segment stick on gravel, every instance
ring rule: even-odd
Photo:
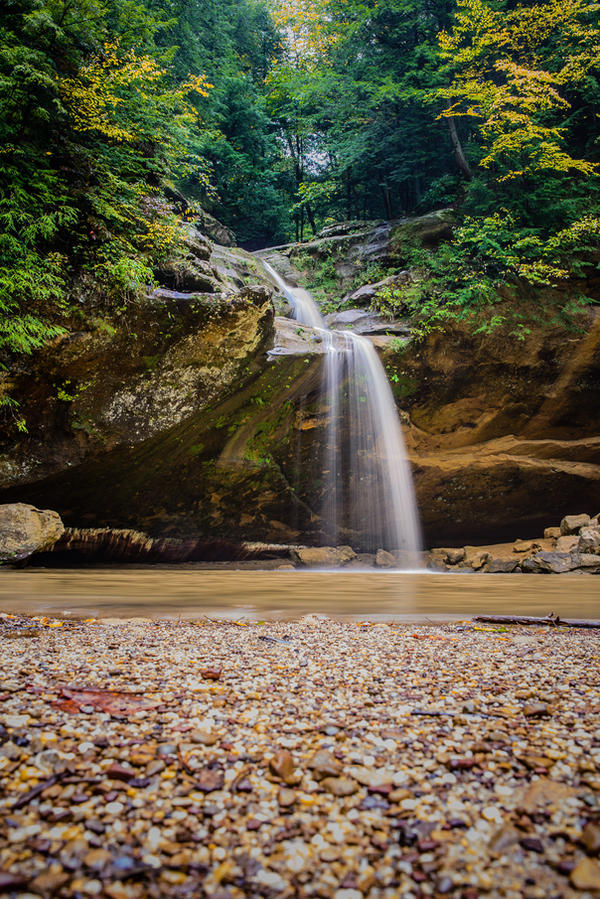
[[[562,619],[552,613],[546,617],[518,616],[504,616],[482,615],[473,617],[473,621],[487,623],[525,625],[539,625],[560,626],[580,628],[600,629],[600,620],[578,619]]]

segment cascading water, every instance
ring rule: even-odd
[[[322,403],[328,410],[328,422],[323,464],[324,498],[322,513],[324,544],[349,543],[371,553],[382,547],[395,554],[401,567],[417,567],[420,547],[420,531],[412,480],[399,419],[392,392],[382,364],[373,345],[367,338],[350,331],[333,331],[328,329],[312,296],[301,288],[290,286],[265,260],[261,260],[270,277],[292,306],[295,320],[304,325],[319,329],[323,342],[325,361],[322,389]]]

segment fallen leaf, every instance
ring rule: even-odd
[[[63,698],[56,701],[52,704],[61,710],[71,714],[79,712],[82,706],[88,705],[96,709],[118,717],[133,714],[140,711],[153,709],[158,706],[158,702],[137,694],[117,691],[88,688],[71,688],[65,687],[60,690]]]

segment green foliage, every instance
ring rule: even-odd
[[[406,242],[403,247],[406,261],[411,268],[413,276],[410,284],[397,288],[383,287],[374,300],[374,308],[390,316],[409,315],[413,318],[416,338],[422,337],[455,321],[471,320],[474,333],[489,333],[500,326],[507,326],[511,335],[519,339],[527,337],[532,322],[549,324],[561,322],[568,327],[575,327],[580,309],[591,299],[582,295],[565,301],[559,292],[538,290],[536,305],[507,303],[507,285],[526,293],[531,285],[541,289],[559,286],[568,279],[573,269],[573,258],[582,255],[581,271],[590,265],[590,253],[600,253],[600,223],[597,218],[588,217],[543,242],[535,229],[519,229],[508,210],[485,218],[466,218],[456,230],[453,240],[433,251],[425,249],[417,242]]]
[[[177,188],[233,228],[248,249],[305,237],[331,220],[391,219],[451,204],[460,210],[455,240],[434,254],[409,246],[406,260],[420,275],[408,287],[379,295],[379,308],[389,311],[408,306],[426,330],[454,315],[475,315],[496,323],[495,300],[500,286],[515,280],[545,288],[574,274],[583,278],[598,265],[600,205],[600,31],[595,0],[320,0],[50,0],[5,0],[0,21],[0,356],[35,351],[103,304],[121,306],[138,300],[154,282],[154,274],[167,260],[182,257],[179,221],[162,199],[163,187]],[[339,308],[342,293],[329,258],[317,263],[306,260],[308,284],[326,309]],[[386,274],[364,269],[344,292]]]
[[[281,236],[278,215],[281,209],[265,159],[268,124],[256,82],[265,77],[274,43],[274,28],[261,3],[252,0],[52,0],[7,0],[0,22],[0,352],[31,352],[67,330],[76,300],[70,293],[74,283],[83,283],[87,299],[119,304],[136,300],[153,284],[155,268],[180,252],[179,223],[160,198],[163,184],[183,183],[208,203],[250,205],[260,197],[270,229]],[[218,174],[223,168],[236,174],[227,181]]]

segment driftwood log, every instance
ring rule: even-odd
[[[582,628],[600,629],[600,620],[578,619],[563,619],[551,612],[547,617],[518,616],[488,615],[474,616],[472,620],[478,622],[498,624],[539,625],[560,626]]]

